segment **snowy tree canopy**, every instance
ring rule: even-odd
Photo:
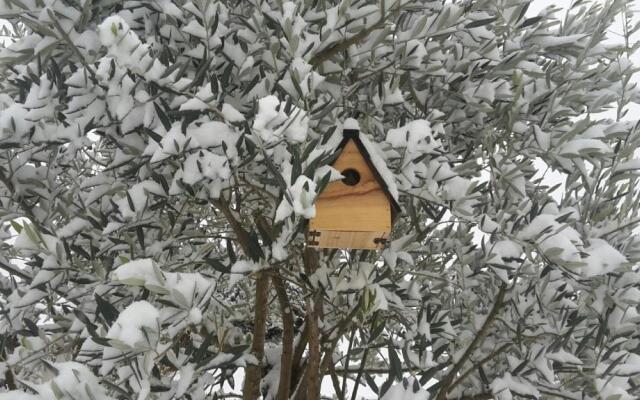
[[[0,363],[1,399],[258,399],[318,399],[320,394],[339,399],[636,399],[640,397],[640,317],[639,158],[633,158],[640,144],[637,115],[626,115],[640,94],[631,77],[637,70],[629,58],[638,47],[630,38],[637,30],[627,1],[577,2],[568,11],[552,6],[535,15],[528,11],[530,0],[424,1],[399,0],[251,1],[168,0],[142,1],[1,0],[0,17],[8,21],[10,38],[0,50]],[[388,166],[403,210],[385,251],[312,250],[304,247],[305,223],[315,213],[314,199],[329,182],[342,177],[329,164],[346,120],[356,119],[374,154]],[[615,21],[624,25],[622,41],[610,34]]]

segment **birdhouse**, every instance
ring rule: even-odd
[[[397,190],[384,160],[375,152],[375,148],[365,137],[361,137],[356,120],[346,120],[342,140],[336,149],[336,158],[332,166],[343,175],[343,179],[329,183],[316,200],[316,216],[309,221],[307,236],[307,244],[312,247],[323,248],[377,249],[384,247],[391,231],[393,221],[400,210],[397,200]]]

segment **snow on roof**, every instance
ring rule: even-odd
[[[343,129],[348,130],[360,130],[359,124],[357,120],[353,118],[348,118],[344,121],[343,125]]]
[[[387,190],[395,202],[398,202],[399,195],[398,190],[393,173],[389,169],[382,153],[377,144],[370,141],[366,134],[360,132],[358,138],[366,150],[371,163],[377,171]]]

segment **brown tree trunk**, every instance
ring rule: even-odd
[[[293,366],[293,344],[294,336],[293,317],[290,303],[287,294],[285,284],[281,276],[277,272],[273,275],[274,287],[275,287],[282,315],[283,328],[282,345],[281,366],[279,383],[277,395],[277,400],[288,400],[289,398]]]
[[[307,395],[306,400],[319,400],[321,383],[320,364],[321,355],[320,350],[320,333],[318,321],[319,315],[321,311],[322,299],[315,291],[307,298],[306,308],[307,312],[308,338],[308,345],[309,347],[305,381]],[[306,247],[304,257],[304,265],[307,276],[311,276],[317,268],[318,262],[318,255],[315,249]]]
[[[246,371],[243,393],[243,400],[257,400],[260,395],[260,383],[262,375],[262,365],[264,354],[264,350],[269,290],[269,276],[264,273],[259,273],[256,283],[256,296],[254,326],[254,333],[251,351],[258,361],[257,365],[251,364],[247,366]]]

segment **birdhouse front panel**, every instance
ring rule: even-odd
[[[355,141],[351,138],[344,146],[333,166],[345,177],[341,181],[330,182],[317,199],[316,204],[316,217],[309,221],[309,245],[322,248],[346,248],[373,249],[382,247],[391,229],[391,205],[385,192]]]

